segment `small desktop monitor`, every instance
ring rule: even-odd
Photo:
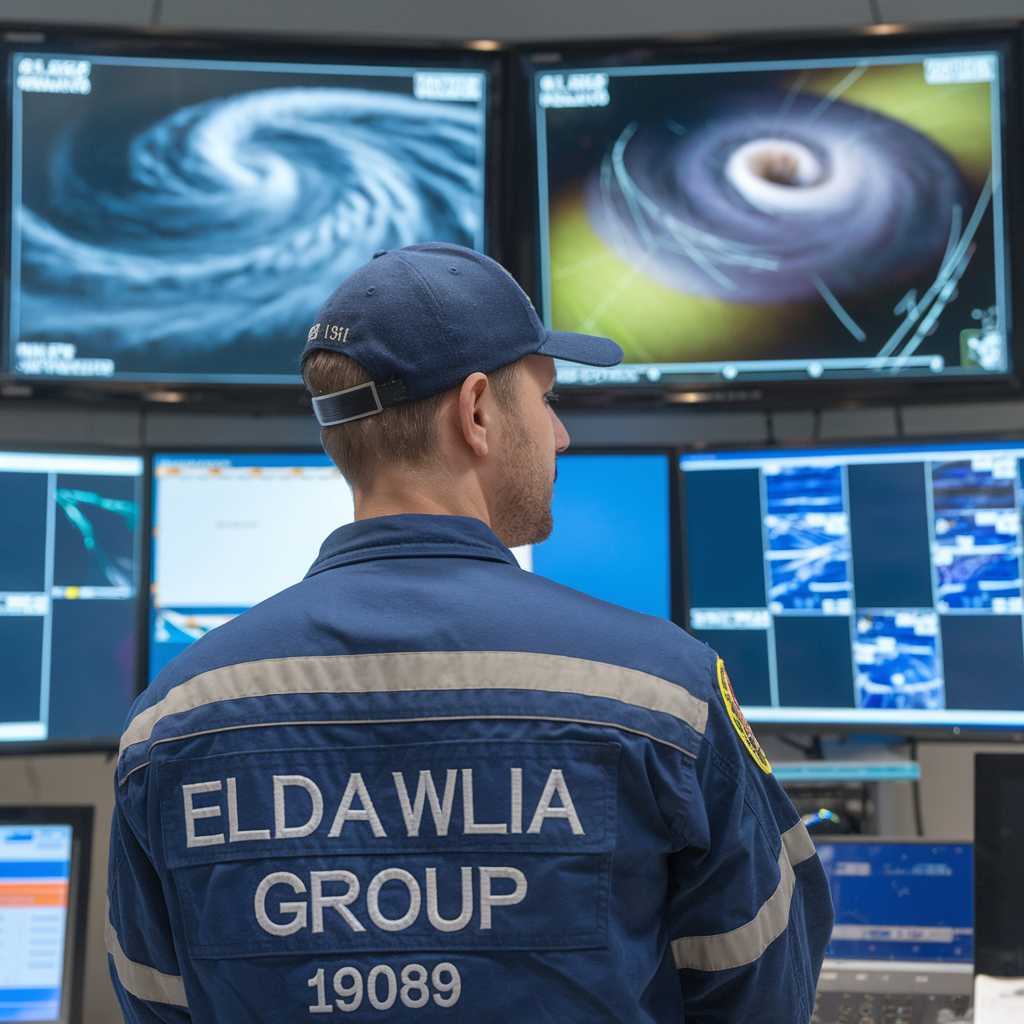
[[[351,490],[324,453],[274,454],[161,453],[153,457],[153,537],[149,671],[151,681],[169,660],[205,633],[304,577],[329,533],[354,519]],[[559,456],[553,503],[554,530],[543,544],[518,548],[514,552],[522,567],[589,594],[643,612],[668,618],[671,614],[672,542],[670,491],[675,468],[668,452],[615,454],[590,453]]]
[[[137,689],[137,642],[143,461],[139,456],[0,451],[0,748],[4,743],[45,742],[51,745],[103,742],[116,744]]]
[[[82,1018],[82,995],[93,814],[93,807],[0,807],[0,1021],[78,1024]]]
[[[853,836],[815,841],[816,848],[829,885],[835,912],[835,923],[818,981],[813,1019],[824,1024],[896,1024],[970,1024],[974,968],[975,930],[972,884],[972,843]]]
[[[298,358],[320,305],[345,277],[379,251],[427,241],[454,242],[481,250],[488,246],[484,179],[494,57],[468,50],[375,49],[210,37],[184,39],[49,28],[45,33],[9,32],[0,52],[8,85],[10,276],[5,372],[20,380],[58,383],[300,383]]]
[[[973,964],[974,957],[973,844],[904,841],[865,836],[815,840],[815,845],[829,884],[835,911],[835,924],[825,956],[829,959]]]
[[[1017,177],[1007,151],[1020,130],[1013,121],[1015,33],[964,30],[952,36],[908,34],[694,44],[576,45],[549,48],[524,58],[532,94],[538,206],[536,277],[542,314],[551,328],[609,336],[626,350],[623,364],[607,369],[559,363],[560,386],[639,389],[708,388],[760,397],[763,386],[891,387],[894,379],[920,388],[942,380],[1007,382],[1012,371],[1008,199]]]
[[[979,442],[971,444],[899,445],[687,454],[680,458],[684,487],[687,626],[723,656],[739,699],[750,721],[879,727],[1023,730],[1024,726],[1024,606],[1021,527],[1024,442]]]

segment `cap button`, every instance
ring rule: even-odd
[[[388,250],[377,250],[373,255],[373,260],[387,254]]]

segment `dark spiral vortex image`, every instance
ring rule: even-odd
[[[480,158],[484,114],[476,105],[421,101],[403,93],[339,87],[288,87],[250,91],[182,107],[132,134],[115,159],[115,168],[81,157],[92,141],[69,131],[54,149],[46,171],[46,210],[21,206],[21,339],[73,342],[86,352],[115,359],[119,373],[124,366],[186,376],[225,370],[224,354],[230,352],[234,374],[297,374],[300,346],[319,306],[340,281],[377,251],[434,239],[478,246],[481,235],[483,176]]]
[[[612,336],[627,352],[621,373],[654,382],[817,377],[879,379],[884,375],[1005,372],[1007,360],[1002,315],[1005,218],[998,162],[1001,113],[995,55],[986,55],[964,80],[946,80],[960,57],[909,56],[893,62],[866,58],[815,66],[784,62],[625,69],[607,75],[607,93],[584,105],[544,109],[548,212],[546,283],[554,328]]]
[[[922,134],[887,117],[837,100],[824,109],[818,96],[761,93],[729,97],[706,112],[698,127],[680,136],[670,124],[644,125],[634,122],[621,133],[609,156],[587,181],[586,202],[591,223],[618,254],[660,283],[684,292],[747,303],[783,303],[817,298],[820,280],[837,296],[859,295],[880,284],[908,280],[943,255],[953,223],[968,203],[960,172],[949,156]]]

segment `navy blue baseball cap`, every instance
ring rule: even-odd
[[[392,405],[423,399],[459,386],[473,372],[489,373],[532,353],[597,366],[613,366],[622,360],[623,350],[610,339],[545,329],[527,295],[499,263],[469,248],[449,243],[424,243],[376,253],[372,260],[348,276],[323,305],[309,333],[302,360],[317,350],[332,350],[352,357],[372,379],[369,383],[313,399],[315,414],[323,427],[373,415]]]

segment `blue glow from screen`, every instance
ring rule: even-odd
[[[589,455],[560,456],[553,503],[554,529],[548,541],[533,548],[533,571],[555,581],[607,601],[648,614],[670,618],[670,548],[668,455],[655,454]]]
[[[923,843],[815,843],[828,880],[835,909],[835,925],[826,956],[855,959],[972,962],[974,950],[973,921],[973,852],[971,843],[934,845]]]

